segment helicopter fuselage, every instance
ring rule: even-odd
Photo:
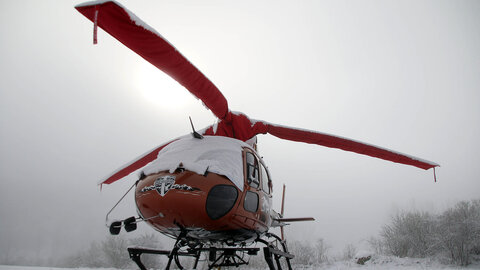
[[[230,244],[249,242],[268,231],[276,214],[272,209],[271,181],[266,166],[254,149],[235,139],[217,136],[213,137],[207,136],[203,139],[183,138],[173,143],[160,152],[156,164],[152,164],[151,168],[146,167],[145,172],[151,172],[166,167],[170,169],[143,175],[136,185],[135,198],[138,214],[148,223],[159,232],[176,238],[183,233],[186,238],[206,242],[224,242]],[[232,171],[232,166],[241,171],[241,183],[233,176],[222,175],[222,165],[224,170]],[[213,153],[201,144],[219,144],[223,150]],[[235,160],[241,164],[230,164]],[[239,155],[237,160],[233,155]]]

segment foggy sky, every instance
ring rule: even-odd
[[[228,100],[230,109],[243,112],[253,118],[280,124],[326,132],[381,146],[439,163],[436,184],[432,172],[328,148],[286,141],[269,136],[259,135],[259,150],[269,167],[274,183],[274,201],[276,210],[280,208],[281,184],[287,184],[286,217],[314,216],[317,222],[291,225],[287,230],[288,239],[323,238],[336,249],[350,243],[357,244],[376,233],[397,209],[417,209],[439,211],[460,200],[479,198],[480,102],[480,1],[237,1],[120,1],[127,7],[165,37],[218,87]],[[135,175],[99,190],[97,182],[112,171],[144,152],[171,139],[190,132],[188,116],[192,117],[197,128],[213,124],[216,118],[186,91],[100,29],[98,45],[92,45],[92,24],[73,8],[81,1],[0,1],[0,254],[19,253],[45,258],[56,252],[64,253],[83,247],[105,235],[104,216],[133,182]],[[121,219],[135,214],[131,195],[116,214]],[[143,225],[142,231],[154,231]]]

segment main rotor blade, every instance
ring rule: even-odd
[[[235,112],[231,112],[231,119],[228,123],[221,121],[214,127],[209,127],[202,133],[205,135],[211,135],[232,137],[244,141],[246,141],[258,134],[264,134],[268,133],[282,139],[313,144],[340,149],[390,161],[397,163],[414,166],[425,170],[439,166],[438,164],[425,160],[380,147],[365,143],[342,137],[320,132],[290,127],[269,123],[265,121],[251,119],[243,113]]]
[[[319,132],[295,128],[272,124],[265,122],[261,122],[261,124],[265,125],[266,131],[270,134],[282,139],[313,144],[340,149],[390,161],[397,163],[414,166],[425,170],[439,166],[439,165],[433,162],[425,160],[380,147],[342,137]]]
[[[215,85],[191,63],[173,46],[164,38],[152,28],[127,9],[114,2],[96,2],[87,2],[74,7],[81,13],[101,28],[149,62],[173,78],[204,103],[206,107],[210,109],[217,118],[224,119],[228,116],[228,104],[226,99]]]
[[[100,181],[99,184],[110,184],[116,181],[121,179],[126,176],[145,166],[149,163],[156,159],[159,151],[172,142],[177,139],[169,142],[165,144],[155,148],[143,154],[137,158],[125,165],[118,169],[114,172]]]

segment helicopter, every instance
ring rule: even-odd
[[[257,151],[257,134],[269,134],[282,139],[339,149],[416,167],[426,170],[440,166],[435,163],[380,147],[346,138],[316,131],[286,126],[249,118],[246,114],[230,110],[226,99],[217,87],[170,43],[160,34],[130,11],[115,1],[93,1],[74,6],[78,11],[94,23],[93,44],[97,44],[97,27],[101,28],[150,63],[174,79],[200,100],[218,119],[217,123],[198,131],[194,127],[191,120],[192,133],[171,140],[149,151],[125,165],[101,181],[100,184],[110,184],[138,171],[139,177],[119,202],[134,188],[135,201],[138,217],[133,216],[121,221],[108,222],[109,215],[118,203],[107,214],[106,222],[111,234],[118,235],[123,227],[128,232],[135,230],[138,222],[145,222],[159,232],[174,239],[175,243],[171,250],[159,250],[136,247],[127,248],[131,259],[142,269],[147,269],[141,260],[141,254],[158,254],[168,256],[167,270],[174,261],[178,268],[183,269],[180,257],[187,256],[195,258],[193,269],[197,267],[202,253],[208,254],[208,268],[249,264],[243,255],[257,255],[260,249],[251,245],[255,243],[264,244],[264,257],[269,269],[281,269],[280,260],[285,260],[288,269],[292,269],[289,261],[295,257],[288,249],[282,228],[291,222],[315,220],[311,217],[295,218],[284,218],[285,185],[283,189],[281,212],[272,209],[273,184],[267,165]],[[271,228],[280,227],[281,236],[272,233]]]

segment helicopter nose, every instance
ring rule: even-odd
[[[234,186],[230,185],[217,185],[212,187],[208,194],[206,202],[206,210],[207,214],[212,220],[216,220],[222,217],[228,213],[234,206],[238,196],[238,191]]]
[[[148,176],[137,184],[135,200],[139,214],[153,226],[159,228],[176,228],[180,225],[184,227],[194,228],[215,229],[223,218],[227,218],[227,214],[233,210],[241,194],[237,187],[231,184],[229,180],[223,176],[211,173],[206,176],[197,174],[189,171],[183,171],[172,174],[164,172]]]

